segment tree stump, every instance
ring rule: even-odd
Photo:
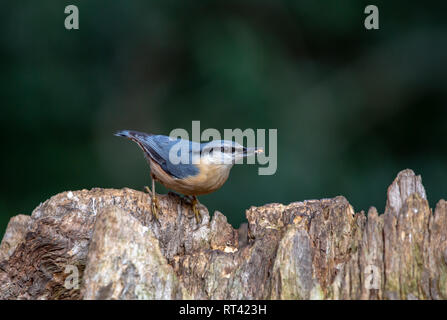
[[[444,200],[439,201],[433,214],[429,206],[421,179],[410,170],[403,170],[388,189],[385,213],[380,216],[375,208],[371,208],[366,216],[364,212],[355,213],[352,207],[344,197],[296,202],[288,205],[272,204],[250,208],[245,212],[248,222],[235,231],[222,213],[216,211],[211,219],[207,209],[201,204],[202,222],[197,224],[189,203],[175,194],[159,195],[162,213],[157,221],[153,219],[149,194],[129,189],[96,189],[64,192],[54,196],[37,207],[30,216],[20,215],[12,218],[0,246],[0,299],[447,299],[447,206]]]

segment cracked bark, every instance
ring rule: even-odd
[[[0,247],[0,299],[447,299],[447,204],[440,199],[433,213],[429,206],[421,179],[410,170],[403,170],[388,189],[385,213],[380,216],[375,208],[370,208],[367,216],[362,212],[356,213],[345,197],[291,203],[287,205],[273,204],[247,209],[246,214],[248,222],[235,231],[222,213],[216,211],[211,219],[205,206],[200,207],[203,219],[200,225],[196,224],[190,205],[174,194],[160,195],[159,200],[163,212],[158,223],[152,219],[150,197],[145,193],[129,189],[98,189],[64,192],[53,197],[36,208],[30,216],[19,215],[11,219]]]

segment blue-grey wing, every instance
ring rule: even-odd
[[[191,150],[196,149],[200,150],[200,144],[182,139],[174,139],[167,136],[150,134],[131,130],[123,130],[116,133],[115,135],[128,138],[136,142],[143,150],[146,157],[148,157],[155,162],[166,172],[172,176],[180,179],[196,175],[199,173],[197,166],[193,164]],[[185,153],[176,155],[180,157],[186,156],[186,161],[183,161],[177,164],[170,161],[170,152],[174,146],[180,153],[182,149]]]
[[[153,161],[160,165],[161,168],[172,176],[180,179],[198,174],[198,167],[192,163],[192,155],[189,151],[193,146],[194,142],[178,139],[174,139],[167,136],[159,135],[145,137],[144,144]],[[175,151],[179,160],[182,156],[181,151],[186,152],[185,156],[187,161],[176,163],[171,162],[170,155],[172,149],[174,154]]]

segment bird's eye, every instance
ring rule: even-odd
[[[232,153],[235,153],[236,150],[235,147],[232,147]]]

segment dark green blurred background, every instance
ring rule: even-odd
[[[250,206],[274,202],[287,203],[300,200],[345,195],[357,211],[373,206],[383,211],[386,189],[400,170],[409,167],[422,175],[431,206],[440,198],[447,198],[447,38],[447,5],[432,1],[239,1],[69,1],[17,1],[3,2],[0,14],[0,42],[2,154],[1,158],[2,178],[0,197],[0,237],[10,217],[17,214],[30,214],[39,203],[59,192],[93,187],[116,188],[128,187],[140,190],[150,183],[148,167],[137,145],[111,135],[117,129],[132,129],[167,134],[176,127],[191,130],[191,120],[201,120],[201,128],[278,128],[278,170],[274,176],[257,176],[257,166],[236,166],[222,190],[199,198],[212,211],[221,210],[236,227],[245,219],[244,210]],[[380,31],[367,31],[364,27],[364,9],[367,4],[376,4],[380,11]],[[78,5],[80,13],[80,31],[67,31],[64,27],[64,7],[70,4]]]

